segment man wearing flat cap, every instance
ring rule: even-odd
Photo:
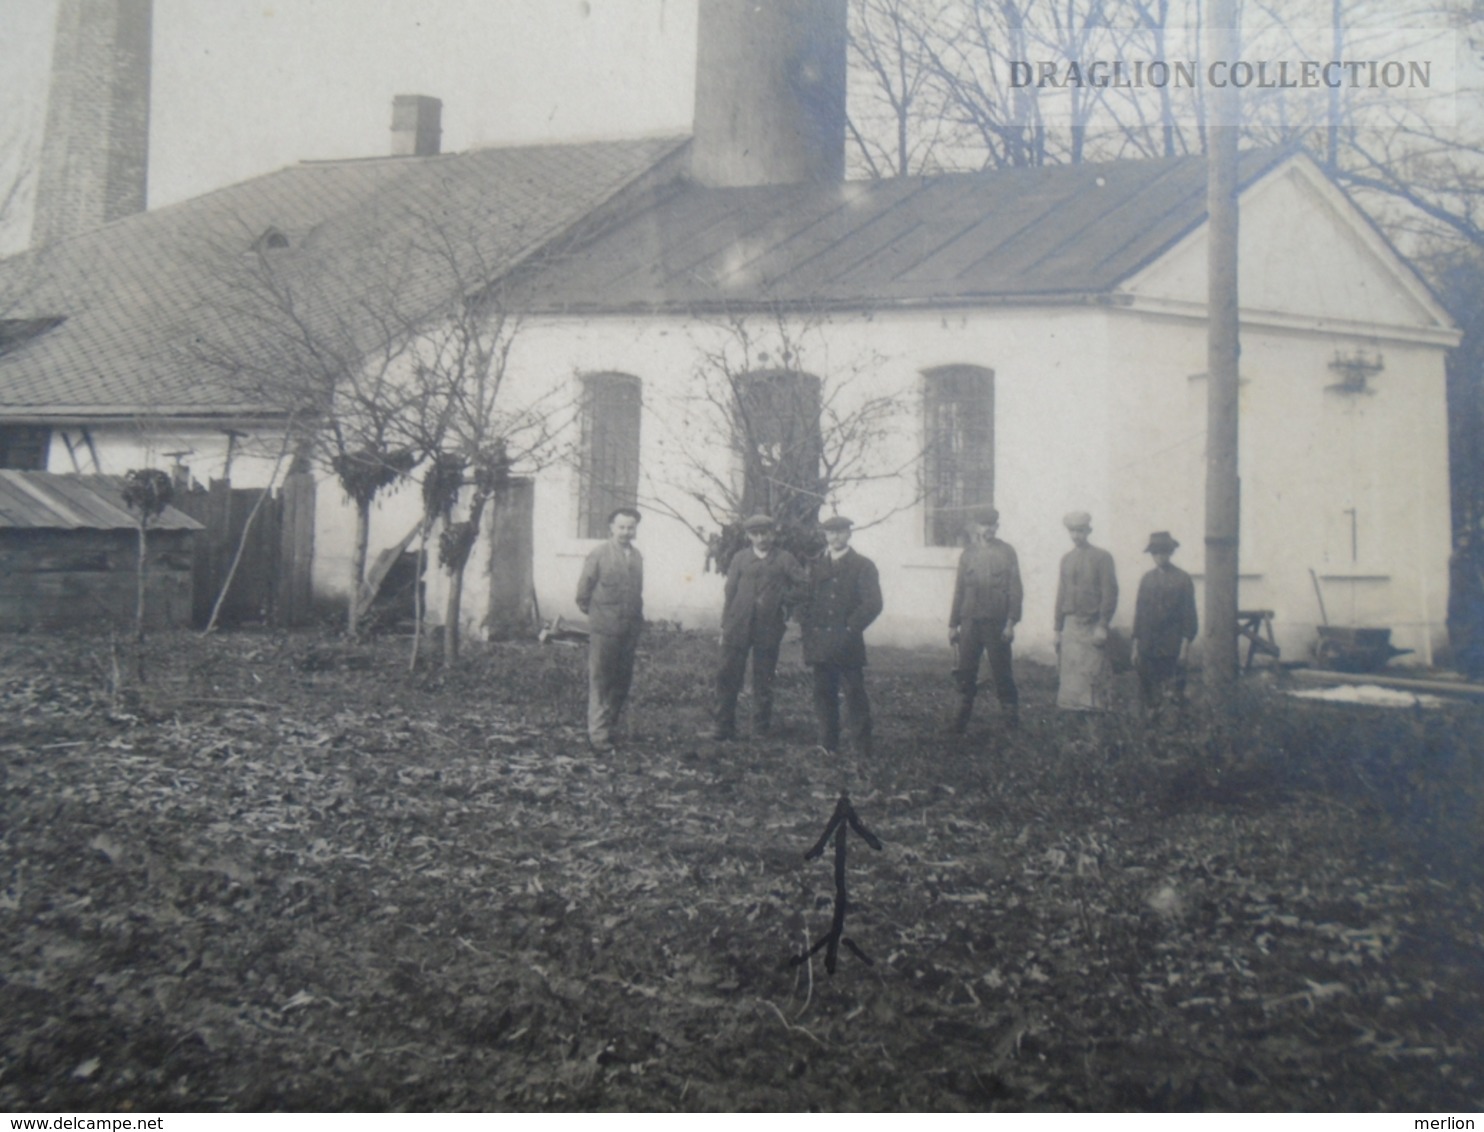
[[[1101,711],[1112,707],[1112,667],[1107,648],[1109,625],[1117,607],[1118,589],[1113,558],[1108,551],[1090,545],[1091,517],[1085,510],[1068,513],[1063,519],[1075,546],[1061,561],[1055,609],[1056,645],[1059,677],[1057,707],[1079,711]]]
[[[949,731],[961,735],[967,728],[977,693],[981,652],[986,654],[1000,707],[1011,727],[1018,723],[1018,692],[1012,673],[1011,645],[1022,610],[1023,589],[1015,549],[997,537],[999,514],[993,507],[976,510],[970,517],[971,543],[960,555],[949,621],[949,643],[955,650],[954,678],[961,697]]]
[[[846,725],[858,754],[870,754],[872,728],[869,703],[863,679],[866,656],[863,632],[881,613],[883,604],[878,571],[873,562],[849,547],[853,524],[842,516],[831,516],[821,524],[826,536],[826,552],[810,561],[807,577],[806,601],[800,614],[805,662],[811,666],[813,678],[813,703],[818,725],[820,747],[831,753],[838,749],[841,730],[840,691],[844,691]]]
[[[1166,531],[1157,531],[1151,534],[1146,550],[1154,558],[1155,566],[1142,577],[1137,597],[1133,628],[1131,657],[1139,678],[1141,705],[1147,718],[1157,716],[1163,697],[1172,696],[1178,704],[1183,698],[1189,648],[1199,629],[1193,582],[1189,574],[1172,564],[1171,557],[1180,544]]]
[[[804,581],[803,567],[791,553],[775,545],[776,529],[773,518],[757,513],[744,521],[743,528],[750,545],[734,554],[728,567],[725,582],[720,661],[716,679],[716,701],[713,738],[726,741],[736,737],[736,706],[745,676],[749,654],[752,662],[753,734],[760,737],[771,731],[774,676],[790,603],[797,598]]]

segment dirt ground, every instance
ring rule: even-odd
[[[1484,820],[1484,706],[1405,711],[1294,702],[1264,677],[1245,688],[1236,759],[1221,758],[1198,709],[1181,729],[1146,733],[1131,714],[1091,727],[1053,712],[1051,673],[1019,663],[1026,723],[1011,733],[988,703],[964,740],[940,734],[951,701],[946,657],[876,652],[867,677],[877,715],[878,747],[868,760],[812,754],[805,676],[793,651],[780,672],[783,733],[767,740],[713,744],[704,733],[715,642],[694,634],[651,635],[640,658],[630,733],[614,755],[594,756],[583,743],[584,650],[529,642],[471,648],[458,671],[408,670],[408,642],[244,633],[152,639],[140,685],[132,649],[85,636],[0,638],[0,1108],[19,1110],[1425,1110],[1484,1109]],[[883,850],[849,834],[847,937],[836,972],[792,960],[831,928],[834,850],[805,861],[844,789]]]

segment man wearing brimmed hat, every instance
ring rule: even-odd
[[[1184,698],[1184,673],[1190,646],[1198,631],[1198,618],[1193,582],[1189,574],[1172,564],[1171,557],[1179,544],[1168,531],[1156,531],[1151,534],[1145,551],[1153,556],[1156,565],[1142,577],[1137,597],[1132,636],[1131,657],[1139,677],[1141,703],[1147,716],[1157,715],[1161,697],[1172,693],[1177,700]]]
[[[1058,661],[1058,708],[1081,711],[1100,711],[1112,707],[1112,667],[1106,648],[1110,623],[1117,606],[1118,590],[1112,554],[1090,544],[1091,515],[1083,510],[1068,513],[1063,519],[1075,546],[1061,561],[1055,612],[1056,645]]]
[[[966,731],[976,697],[981,653],[986,653],[998,700],[1009,724],[1018,723],[1018,691],[1013,677],[1011,651],[1015,628],[1022,615],[1023,590],[1015,549],[996,537],[1000,513],[990,506],[976,511],[970,517],[971,544],[960,555],[949,620],[949,643],[955,650],[954,678],[961,698],[949,731],[958,735]]]
[[[775,545],[776,527],[772,517],[758,513],[744,520],[743,529],[750,544],[733,555],[726,574],[722,620],[721,657],[716,679],[717,696],[713,736],[717,741],[736,738],[736,705],[746,672],[749,653],[752,659],[753,735],[765,736],[772,727],[773,682],[781,643],[784,636],[789,603],[797,598],[805,577],[802,566],[791,553]]]
[[[821,747],[830,752],[838,750],[841,728],[840,693],[843,686],[845,703],[845,721],[858,754],[869,754],[872,733],[870,709],[863,676],[866,659],[863,631],[880,615],[883,605],[878,572],[873,562],[849,547],[853,524],[849,519],[837,515],[823,521],[827,550],[809,563],[806,600],[801,612],[804,659],[813,672],[813,699]]]

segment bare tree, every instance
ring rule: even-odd
[[[855,75],[854,147],[868,175],[893,175],[936,168],[972,169],[1204,152],[1203,4],[1193,0],[857,0],[852,23]],[[1406,5],[1366,0],[1256,0],[1243,13],[1243,34],[1262,56],[1363,61],[1363,71],[1344,71],[1345,81],[1325,90],[1247,89],[1241,131],[1244,144],[1308,149],[1343,185],[1356,193],[1407,251],[1484,245],[1484,90],[1466,64],[1460,69],[1458,86],[1421,91],[1370,82],[1369,66],[1416,55],[1439,56],[1439,83],[1448,79],[1455,40],[1467,59],[1477,59],[1484,44],[1484,9],[1479,0],[1422,0]],[[1106,66],[1116,61],[1181,63],[1196,82],[1114,81]],[[931,147],[902,145],[902,138],[931,138]],[[1100,76],[1088,72],[1093,62],[1105,66]]]
[[[848,42],[855,87],[854,112],[847,124],[850,142],[871,177],[903,176],[935,168],[937,147],[943,139],[944,118],[923,38],[947,9],[947,0],[852,0]]]
[[[764,312],[731,314],[695,325],[696,363],[692,382],[668,419],[672,457],[644,497],[646,505],[687,525],[723,569],[730,552],[742,544],[741,522],[750,512],[765,511],[779,521],[785,546],[808,553],[817,539],[815,524],[822,508],[836,506],[841,497],[866,485],[914,483],[917,488],[863,525],[878,522],[921,499],[919,446],[902,421],[914,419],[910,395],[871,380],[883,361],[873,353],[860,354],[845,362],[830,359],[827,341],[831,318],[777,308]]]
[[[358,263],[355,280],[317,270],[308,257],[283,255],[270,241],[257,240],[246,252],[218,247],[221,291],[202,312],[203,327],[190,346],[196,359],[215,369],[239,396],[283,415],[301,457],[315,458],[335,475],[356,513],[346,630],[353,637],[359,629],[372,507],[379,493],[411,472],[423,456],[416,423],[422,419],[426,391],[406,378],[406,356],[410,345],[397,299],[413,267],[410,256],[378,254],[375,261]]]

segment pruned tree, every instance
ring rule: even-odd
[[[236,240],[218,241],[214,251],[221,266],[221,293],[203,307],[192,351],[247,402],[275,409],[295,437],[297,459],[315,462],[335,475],[356,515],[346,628],[353,636],[372,597],[367,568],[371,513],[382,494],[430,461],[438,462],[436,499],[428,499],[421,528],[425,545],[439,516],[444,520],[446,561],[460,580],[467,553],[456,553],[463,538],[472,548],[486,502],[518,463],[523,468],[540,463],[554,414],[550,401],[506,409],[505,370],[519,320],[506,313],[497,284],[511,265],[487,247],[492,230],[512,244],[520,240],[476,208],[466,213],[403,206],[378,226],[386,238],[328,256],[295,246],[276,229],[249,239],[251,228],[241,225]],[[454,522],[451,510],[457,495],[444,476],[456,462],[474,489],[472,512]],[[456,629],[450,655],[457,654]],[[463,534],[447,533],[459,523]]]
[[[472,233],[458,234],[439,216],[419,212],[415,218],[416,246],[425,261],[437,264],[449,285],[447,302],[435,317],[408,322],[402,330],[412,350],[420,450],[431,460],[423,482],[424,519],[429,533],[440,520],[439,561],[449,580],[444,612],[444,662],[451,667],[460,655],[465,570],[481,534],[487,511],[516,473],[534,473],[555,457],[555,443],[561,427],[561,396],[556,390],[515,400],[509,393],[510,358],[521,328],[521,317],[508,302],[500,265],[484,257]],[[469,489],[467,506],[457,507],[465,489]]]
[[[729,314],[695,324],[696,361],[687,392],[666,415],[671,453],[644,499],[647,506],[681,521],[703,542],[720,570],[744,540],[740,522],[753,512],[769,512],[779,523],[781,544],[797,553],[814,554],[822,545],[816,526],[822,509],[837,507],[841,498],[870,485],[893,484],[894,501],[863,527],[921,500],[920,446],[902,422],[913,420],[911,395],[873,378],[883,362],[875,353],[861,352],[841,363],[829,351],[830,318],[778,307],[766,311]]]
[[[147,608],[148,534],[151,525],[173,501],[173,484],[168,473],[157,469],[132,469],[125,473],[121,495],[125,505],[135,517],[137,525],[136,641],[141,643],[145,640]]]
[[[353,275],[323,270],[308,256],[287,254],[272,241],[254,240],[245,251],[219,243],[212,250],[221,265],[219,294],[199,312],[201,328],[190,344],[195,359],[211,367],[238,396],[253,405],[271,408],[283,418],[300,462],[312,459],[334,474],[355,512],[346,631],[353,637],[359,630],[373,503],[384,490],[408,475],[424,456],[419,440],[426,391],[406,378],[408,340],[399,296],[408,286],[416,264],[405,249],[369,248],[352,267]]]

